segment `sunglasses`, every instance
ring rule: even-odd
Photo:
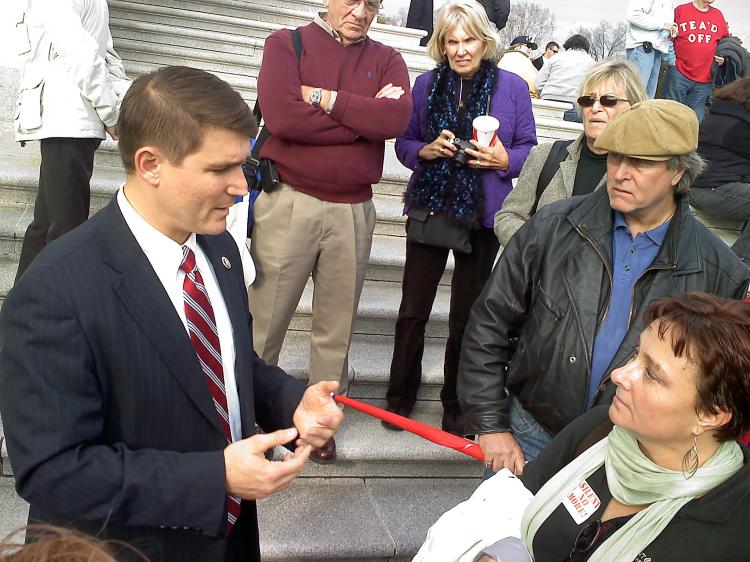
[[[613,107],[622,102],[629,102],[629,100],[620,98],[614,95],[608,94],[598,97],[591,95],[585,95],[578,98],[577,103],[582,107],[592,107],[597,100],[600,104],[605,107]]]

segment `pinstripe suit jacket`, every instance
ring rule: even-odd
[[[69,525],[108,538],[120,539],[140,547],[153,561],[218,561],[235,558],[226,554],[225,473],[223,454],[225,437],[190,340],[165,291],[114,201],[83,225],[51,244],[40,254],[7,297],[0,315],[0,407],[18,493],[30,503],[30,520]],[[275,367],[268,366],[253,352],[251,321],[237,248],[228,234],[217,236],[198,236],[198,241],[214,268],[231,320],[236,349],[236,373],[244,437],[254,434],[254,422],[270,429],[292,426],[292,416],[305,387]],[[255,502],[243,502],[242,517],[229,542],[241,547],[243,560],[259,559]],[[234,266],[229,270],[222,265],[223,256]]]

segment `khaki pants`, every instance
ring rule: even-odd
[[[372,201],[355,204],[326,202],[298,191],[283,183],[279,188],[270,193],[262,193],[254,204],[255,222],[252,235],[251,251],[257,270],[257,278],[248,291],[253,321],[254,350],[268,363],[277,364],[284,337],[308,279],[312,275],[314,286],[313,294],[309,385],[325,380],[340,380],[342,392],[347,388],[348,354],[354,322],[369,258],[375,221],[375,210]]]

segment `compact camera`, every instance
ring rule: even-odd
[[[468,149],[476,150],[476,147],[471,143],[467,141],[461,139],[455,136],[450,142],[457,148],[457,150],[452,160],[458,165],[462,166],[467,164],[469,160],[473,160],[473,157],[465,152],[467,148]]]
[[[261,189],[266,192],[270,192],[276,189],[280,184],[280,180],[275,163],[267,159],[262,159],[258,160],[251,157],[242,166],[243,172],[248,183],[249,189],[260,191]]]

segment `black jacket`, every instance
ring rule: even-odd
[[[633,562],[649,561],[654,562],[726,561],[737,562],[750,561],[750,550],[745,539],[750,518],[750,454],[743,446],[744,466],[735,475],[701,498],[691,501],[681,508],[666,527],[643,551]],[[535,494],[552,477],[584,450],[605,436],[612,427],[607,407],[599,407],[580,417],[563,430],[541,453],[537,459],[528,464],[521,479],[526,487]],[[533,543],[534,558],[535,562],[558,562],[567,558],[579,531],[586,523],[577,526],[563,505],[557,508],[540,528]],[[603,467],[596,471],[586,480],[601,501],[601,506],[588,520],[600,519],[611,497],[607,484],[606,473]]]
[[[491,433],[508,430],[509,392],[517,397],[543,427],[554,434],[585,411],[594,338],[609,301],[611,280],[613,214],[606,189],[602,188],[591,194],[554,203],[544,207],[511,238],[474,306],[464,336],[459,367],[458,396],[465,419],[467,433]],[[624,363],[633,354],[643,327],[642,315],[647,304],[655,298],[690,291],[708,291],[724,297],[744,298],[748,283],[748,272],[728,246],[690,215],[687,200],[681,198],[658,255],[635,285],[630,326],[606,373]],[[605,404],[611,401],[615,387],[606,376],[594,403]]]
[[[499,31],[505,28],[510,12],[510,0],[479,0],[480,3],[484,8],[490,21],[492,21],[496,26]]]
[[[737,38],[733,37],[725,37],[719,41],[716,48],[715,55],[720,56],[724,58],[724,64],[719,65],[714,61],[711,68],[711,78],[715,87],[720,88],[736,80],[750,75],[750,54],[741,44]]]
[[[711,188],[730,182],[750,182],[750,111],[739,105],[717,98],[712,105],[706,117],[700,124],[698,153],[707,161],[708,167],[694,182],[694,187]]]

